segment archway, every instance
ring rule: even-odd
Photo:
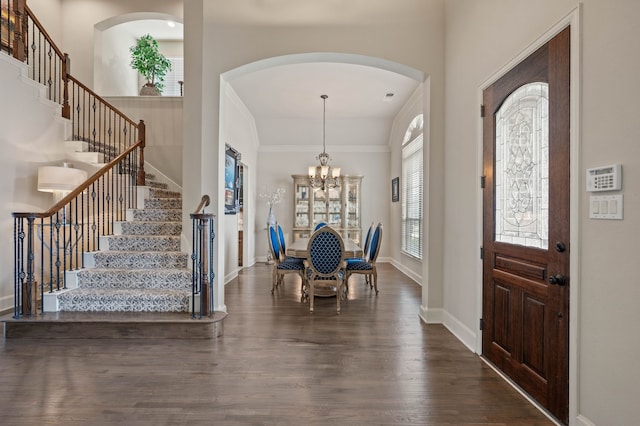
[[[221,75],[220,130],[220,149],[224,149],[223,141],[230,141],[224,118],[228,118],[227,110],[229,101],[225,97],[225,90],[236,81],[254,73],[289,65],[312,64],[337,64],[358,67],[367,67],[399,75],[414,81],[416,90],[420,87],[421,92],[419,98],[412,97],[410,101],[414,103],[421,114],[425,109],[424,105],[429,103],[429,95],[427,77],[424,72],[398,63],[379,58],[353,54],[324,52],[287,55],[269,58],[249,63],[228,71]],[[287,141],[284,146],[261,146],[261,158],[278,155],[278,153],[288,151],[287,155],[295,155],[290,148],[294,148],[299,153],[303,153],[311,161],[317,149],[317,145],[301,142],[294,147]],[[371,186],[368,190],[370,195],[380,193],[380,189],[390,190],[390,175],[370,172],[366,179]],[[383,167],[384,171],[389,168],[388,163],[397,159],[389,154],[390,148],[387,144],[383,146],[363,146],[357,149],[376,155],[385,156],[387,163]],[[417,281],[426,275],[422,272],[422,265],[416,263],[404,265],[399,262],[393,263]],[[272,182],[263,174],[269,172],[263,167],[256,166],[257,175],[252,177],[251,186],[257,190],[257,182],[273,186],[283,182]],[[245,224],[261,223],[263,214],[259,199],[254,203],[257,211],[245,211]],[[389,211],[390,194],[389,197],[380,197],[382,201],[368,209],[368,216],[362,220],[364,226],[370,223],[380,206]],[[267,247],[265,234],[259,229],[254,229],[256,258],[261,258],[261,249]],[[307,171],[301,168],[307,160],[288,161],[291,157],[287,157],[279,167],[286,168],[292,163],[294,168],[300,163],[300,170],[288,170],[282,175]],[[231,230],[224,235],[224,230],[219,233],[221,247],[228,247],[236,234]],[[355,151],[353,145],[346,148],[334,145],[331,145],[331,152],[346,152]],[[410,121],[416,115],[411,112],[406,124],[398,126],[403,128],[398,143],[402,143],[402,137]],[[384,213],[383,222],[395,221],[395,217],[390,213]],[[389,172],[395,176],[399,175],[400,162]],[[391,246],[391,232],[389,232],[389,239],[386,243]],[[286,206],[284,215],[291,210],[290,206]],[[290,219],[285,216],[284,221],[286,225]],[[319,99],[320,92],[312,94]],[[252,161],[247,156],[243,156],[248,161]],[[414,271],[406,271],[413,266]],[[283,141],[288,139],[281,135]],[[245,233],[253,232],[245,229]],[[218,291],[219,296],[224,292]],[[222,154],[218,158],[224,158]],[[427,168],[429,162],[425,162]]]
[[[161,13],[145,12],[120,15],[98,22],[94,27],[94,65],[93,86],[95,91],[103,96],[137,96],[140,86],[137,72],[130,67],[130,58],[129,47],[135,44],[137,38],[144,34],[151,34],[160,44],[160,50],[165,56],[173,58],[183,58],[183,26],[181,17]]]

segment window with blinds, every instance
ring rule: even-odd
[[[423,198],[423,146],[422,123],[422,114],[411,123],[402,150],[402,212],[401,247],[403,252],[422,260]]]
[[[171,71],[168,72],[165,77],[163,93],[164,96],[181,96],[181,89],[179,81],[184,81],[184,58],[176,58],[168,57],[168,58],[172,65]]]

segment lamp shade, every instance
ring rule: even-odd
[[[38,179],[37,190],[43,192],[70,192],[87,179],[87,172],[83,170],[74,168],[51,166],[47,166],[38,168]]]

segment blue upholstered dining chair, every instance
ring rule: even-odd
[[[321,228],[327,225],[327,223],[325,222],[320,222],[315,226],[314,231],[316,231]]]
[[[341,309],[340,305],[341,301],[345,294],[344,290],[345,276],[344,243],[339,233],[329,226],[324,226],[313,233],[309,240],[307,249],[308,257],[304,262],[306,269],[306,276],[310,308],[310,312],[314,312],[314,298],[316,287],[324,287],[335,288],[337,304],[337,313],[339,314]]]
[[[279,245],[280,251],[282,256],[286,258],[286,247],[284,234],[282,228],[280,224],[276,224],[278,237],[279,241]]]
[[[374,224],[372,222],[366,234],[365,241],[364,239],[363,253],[363,257],[357,258],[350,258],[346,259],[347,263],[359,261],[368,261],[369,257],[369,248],[371,240],[371,236]]]
[[[274,265],[272,273],[272,286],[271,293],[282,283],[283,285],[284,275],[291,273],[297,273],[301,278],[301,291],[304,296],[305,286],[304,266],[303,259],[283,256],[280,249],[279,240],[276,229],[270,225],[268,231],[269,248],[274,261]]]
[[[350,263],[365,261],[369,261],[369,248],[371,240],[372,231],[374,226],[373,221],[368,229],[364,242],[363,251],[363,257],[358,257],[350,258],[346,259],[347,263],[347,268]],[[365,283],[369,285],[369,275],[365,275]],[[348,291],[348,280],[346,283],[347,293]]]
[[[383,225],[379,223],[376,228],[371,239],[369,250],[369,256],[368,260],[357,260],[346,264],[346,274],[345,281],[348,282],[349,277],[353,274],[363,274],[370,279],[368,281],[371,288],[375,288],[376,295],[377,293],[378,295],[376,262],[382,240]]]

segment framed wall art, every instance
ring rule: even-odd
[[[226,145],[225,158],[225,177],[224,184],[225,214],[236,214],[239,209],[238,166],[240,158],[240,153],[232,148],[228,145]]]
[[[399,200],[399,177],[396,177],[392,179],[391,195],[392,193],[392,202],[398,202]]]

